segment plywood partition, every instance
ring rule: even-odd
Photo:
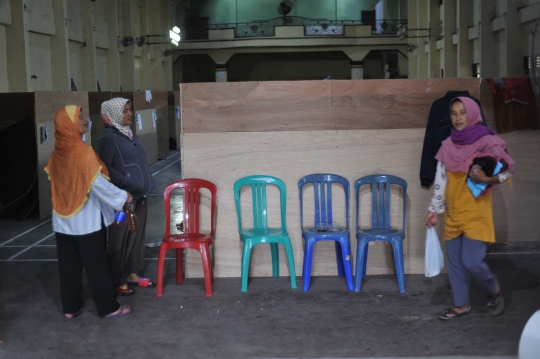
[[[168,106],[169,136],[176,141],[176,149],[180,149],[180,134],[181,130],[180,121],[181,114],[180,110],[180,106],[179,91],[173,92],[168,92]]]
[[[182,177],[200,177],[216,183],[218,187],[218,214],[215,248],[215,275],[219,277],[236,277],[240,276],[241,244],[239,240],[232,187],[237,178],[254,174],[266,174],[282,178],[287,186],[287,219],[295,256],[297,273],[301,273],[303,250],[300,228],[297,182],[304,175],[320,172],[340,174],[352,183],[362,176],[378,173],[392,174],[403,178],[410,184],[407,199],[407,236],[405,242],[405,269],[407,273],[423,273],[425,230],[422,222],[433,192],[421,189],[419,178],[420,159],[427,120],[432,103],[451,90],[468,90],[473,97],[480,98],[480,81],[475,78],[456,79],[274,82],[190,84],[181,84],[182,133],[181,138]],[[528,184],[539,175],[540,163],[532,163],[527,149],[537,150],[539,131],[521,131],[507,135],[510,153],[515,155],[516,163],[527,163],[526,178],[515,177],[513,189],[504,188],[496,197],[497,236],[503,241],[527,240],[524,235],[540,232],[540,222],[531,220],[528,224],[518,225],[519,203],[527,193],[537,191]],[[390,247],[382,243],[374,243],[369,250],[368,274],[394,273]],[[333,244],[321,243],[316,246],[313,275],[333,275],[337,273]],[[270,249],[262,246],[255,249],[252,257],[251,276],[271,276]],[[190,277],[203,276],[199,254],[188,250],[186,275]],[[351,196],[351,243],[355,249],[354,229],[354,200]],[[289,274],[281,251],[281,275]],[[539,212],[540,203],[533,202],[534,214]],[[396,191],[392,196],[394,202],[398,203],[399,196]],[[398,205],[392,213],[398,214]]]
[[[92,121],[91,134],[92,141],[91,144],[95,151],[97,152],[99,148],[99,142],[103,134],[104,130],[103,122],[101,116],[101,104],[106,101],[110,100],[112,98],[112,94],[109,90],[104,92],[89,92],[88,95],[89,108],[90,120]]]
[[[155,98],[153,97],[151,101],[147,103],[144,91],[132,92],[133,99],[134,117],[134,121],[131,127],[141,142],[146,153],[148,166],[158,161],[157,126],[152,117],[156,107]],[[137,121],[138,117],[140,117],[141,121],[140,127]]]
[[[183,133],[287,131],[338,130],[396,128],[414,128],[425,127],[431,104],[451,90],[468,90],[474,96],[478,98],[480,94],[479,79],[473,78],[451,79],[403,80],[334,81],[260,82],[212,83],[182,84],[182,125]]]
[[[68,91],[64,92],[56,91],[50,91],[48,92],[35,92],[35,110],[36,136],[38,155],[38,165],[39,211],[41,219],[51,216],[52,209],[50,183],[45,172],[43,170],[47,163],[54,148],[55,142],[54,115],[59,109],[66,105],[77,105],[82,106],[84,116],[89,117],[89,104],[87,92],[74,92]],[[48,142],[40,142],[40,128],[45,125],[48,130]],[[87,133],[85,137],[87,145],[91,145],[91,134]]]
[[[157,118],[156,122],[157,138],[157,145],[158,159],[164,159],[168,157],[169,151],[169,122],[168,115],[169,117],[168,100],[168,93],[165,91],[152,91],[153,95],[155,104],[155,109]]]

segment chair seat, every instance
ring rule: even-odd
[[[163,238],[164,243],[165,242],[177,243],[188,242],[200,242],[211,241],[211,238],[212,239],[210,234],[196,233],[184,233],[182,234],[172,234]]]
[[[258,237],[265,237],[284,236],[288,236],[288,232],[279,228],[253,228],[251,229],[243,229],[241,235],[247,237],[255,236]]]
[[[345,235],[349,233],[345,228],[340,228],[336,231],[337,230],[329,231],[329,230],[322,232],[317,231],[316,228],[304,228],[302,232],[303,237],[309,237],[316,236],[321,237],[324,239],[326,237],[332,237],[341,236]]]
[[[404,238],[405,234],[402,229],[359,229],[361,230],[357,230],[357,237],[361,236],[386,237],[397,237]]]

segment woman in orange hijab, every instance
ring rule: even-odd
[[[113,222],[116,211],[121,209],[126,202],[130,202],[132,198],[129,193],[118,188],[109,182],[107,169],[99,159],[93,149],[82,141],[82,135],[88,131],[88,120],[84,118],[81,106],[68,105],[58,110],[55,116],[55,146],[45,170],[49,176],[51,183],[53,214],[52,223],[56,236],[62,302],[65,319],[71,319],[82,313],[83,303],[82,272],[84,267],[99,316],[109,318],[130,314],[133,310],[128,306],[121,306],[116,300],[116,292],[108,268],[106,254],[106,227]]]

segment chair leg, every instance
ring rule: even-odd
[[[365,277],[365,262],[367,262],[367,258],[365,254],[367,249],[368,241],[365,242],[359,239],[358,243],[356,256],[357,260],[356,264],[355,287],[355,292],[360,292],[362,279]]]
[[[162,244],[160,248],[160,251],[158,259],[157,278],[157,296],[160,297],[163,295],[163,283],[164,279],[163,277],[164,267],[164,263],[167,250],[167,246]]]
[[[351,254],[350,243],[348,239],[342,241],[344,242],[339,242],[342,249],[342,253],[341,256],[343,259],[341,263],[344,268],[345,277],[348,290],[354,290],[353,276],[352,271],[352,265]]]
[[[176,251],[176,282],[178,283],[182,283],[183,281],[183,252],[184,252],[183,248],[177,248]]]
[[[338,276],[342,277],[344,276],[344,272],[343,261],[344,258],[342,254],[342,247],[339,241],[335,241],[335,246],[336,256],[337,262]]]
[[[304,253],[303,272],[303,290],[308,291],[310,287],[310,282],[312,265],[313,253],[314,246],[316,242],[312,240],[306,240]]]
[[[252,248],[252,245],[250,241],[244,241],[242,257],[241,272],[241,292],[247,292],[248,286],[249,272],[250,260],[250,256]]]
[[[296,276],[294,260],[294,257],[291,243],[290,238],[286,238],[288,239],[283,243],[285,248],[288,259],[289,268],[290,274],[291,288],[293,289],[297,289]]]
[[[212,271],[211,262],[208,245],[201,244],[199,249],[201,256],[204,274],[205,280],[205,286],[206,296],[210,298],[213,294],[212,289],[213,274]]]
[[[276,243],[270,243],[272,260],[272,269],[273,277],[279,277],[279,253],[278,244]]]
[[[392,244],[393,248],[395,265],[398,285],[399,293],[406,293],[405,286],[404,263],[403,252],[403,241],[400,239],[392,239]]]
[[[362,279],[365,279],[367,273],[367,269],[368,255],[369,247],[366,243],[366,245],[364,249],[363,267],[363,275]]]

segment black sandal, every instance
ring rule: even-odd
[[[471,309],[468,310],[468,311],[460,313],[455,310],[452,308],[447,308],[445,312],[443,314],[439,315],[438,316],[439,319],[444,320],[449,320],[457,318],[457,317],[465,315],[470,313],[471,311]]]
[[[489,310],[491,316],[496,316],[501,315],[504,310],[504,298],[502,295],[501,291],[499,289],[499,292],[489,297],[488,298],[488,302],[487,306]]]

